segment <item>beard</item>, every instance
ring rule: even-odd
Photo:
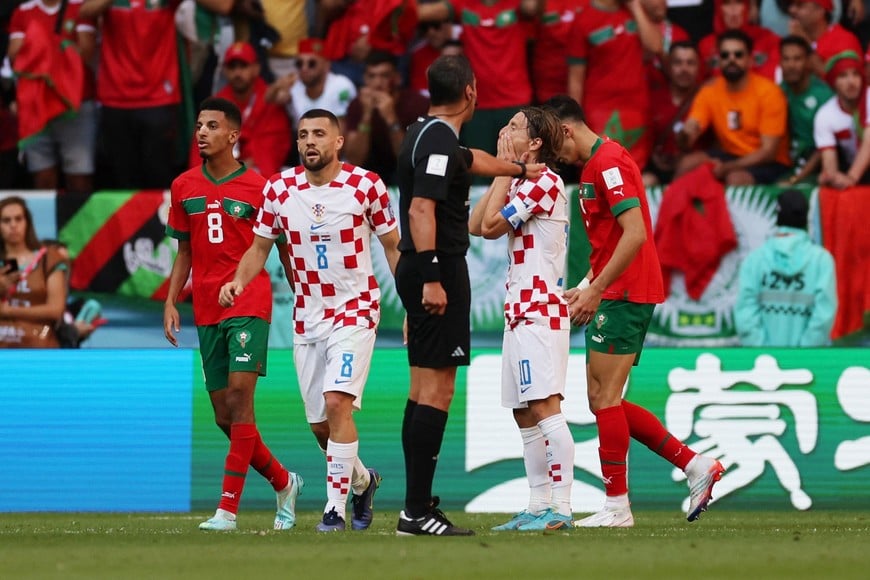
[[[306,155],[302,155],[302,163],[305,168],[310,171],[320,171],[332,162],[332,157],[321,153],[316,159],[311,159]]]
[[[742,79],[746,74],[745,70],[735,66],[729,66],[722,68],[721,72],[723,77],[729,82],[736,82]]]

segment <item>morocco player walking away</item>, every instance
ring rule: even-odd
[[[687,520],[694,522],[707,507],[715,484],[725,470],[718,460],[697,454],[671,435],[654,415],[645,409],[622,399],[622,391],[632,367],[638,363],[655,304],[663,302],[664,296],[661,269],[653,241],[650,213],[639,169],[624,147],[610,140],[603,140],[586,125],[582,108],[570,97],[560,94],[544,104],[560,118],[565,137],[560,157],[568,163],[584,162],[580,188],[580,202],[583,220],[591,245],[591,270],[581,285],[566,292],[572,322],[586,325],[587,387],[590,408],[596,417],[600,442],[599,453],[607,498],[602,511],[574,523],[581,527],[631,527],[634,521],[629,505],[627,479],[627,457],[630,436],[639,441],[686,473],[690,492]]]
[[[345,531],[348,494],[353,491],[351,526],[353,530],[366,530],[372,522],[372,501],[381,479],[377,470],[366,468],[359,457],[359,437],[352,413],[360,408],[371,362],[379,316],[380,291],[372,269],[371,234],[378,236],[392,272],[398,259],[398,228],[383,181],[375,173],[340,161],[342,143],[337,116],[323,109],[312,109],[303,114],[299,120],[297,145],[304,165],[286,170],[272,178],[265,187],[263,204],[256,221],[254,241],[240,263],[234,279],[221,289],[221,303],[230,304],[247,299],[249,281],[262,269],[275,239],[284,234],[288,253],[295,298],[294,315],[294,360],[309,425],[326,456],[326,483],[327,501],[318,532]]]
[[[202,102],[197,122],[196,139],[204,163],[183,173],[171,185],[171,204],[166,233],[178,240],[178,251],[171,273],[167,300],[164,306],[164,333],[170,343],[177,347],[176,333],[180,328],[180,318],[175,303],[191,272],[195,323],[197,327],[206,386],[215,414],[215,421],[230,439],[230,449],[226,459],[221,498],[215,515],[198,526],[203,530],[227,531],[237,529],[236,516],[249,464],[266,478],[276,491],[278,508],[274,522],[275,530],[287,530],[295,525],[295,502],[304,484],[301,476],[287,471],[271,453],[260,437],[254,418],[254,394],[257,378],[266,374],[267,343],[272,302],[270,278],[263,269],[258,272],[245,295],[230,308],[222,308],[217,300],[221,286],[231,280],[236,267],[254,237],[253,225],[262,203],[265,179],[235,159],[232,151],[240,133],[241,113],[237,107],[226,99],[210,98]]]
[[[565,393],[570,327],[567,302],[563,296],[569,222],[567,197],[562,179],[549,168],[536,179],[497,177],[474,209],[468,224],[470,233],[494,240],[507,234],[509,261],[502,359],[502,405],[511,409],[522,439],[524,463],[530,490],[529,506],[506,523],[495,527],[494,531],[563,529],[572,528],[571,490],[573,483],[575,446],[568,424],[560,408]],[[498,147],[499,157],[552,164],[557,161],[563,139],[560,122],[551,112],[534,107],[520,109],[501,132]]]

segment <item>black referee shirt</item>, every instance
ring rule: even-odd
[[[457,135],[449,124],[435,117],[428,117],[420,119],[409,127],[398,156],[397,177],[400,194],[399,208],[401,231],[400,252],[415,251],[409,228],[408,214],[413,196],[436,200],[436,251],[441,255],[465,255],[469,245],[468,220],[471,175],[469,169],[472,163],[473,156],[470,150],[460,145]]]

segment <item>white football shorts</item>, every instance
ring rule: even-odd
[[[502,406],[512,409],[528,408],[528,401],[542,400],[552,395],[558,395],[564,399],[569,350],[569,329],[553,330],[545,325],[537,324],[520,325],[504,332],[502,358]]]
[[[311,343],[294,345],[293,354],[300,390],[305,407],[306,417],[309,423],[319,423],[326,420],[325,392],[336,391],[347,393],[355,397],[353,405],[356,410],[360,410],[362,396],[369,372],[376,334],[375,329],[352,326],[337,328],[327,339]]]

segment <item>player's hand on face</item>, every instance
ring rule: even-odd
[[[516,154],[510,131],[504,129],[500,130],[499,138],[497,144],[497,158],[508,161],[513,161],[520,160],[518,155]]]
[[[223,285],[220,290],[218,300],[221,306],[226,308],[234,305],[235,298],[240,295],[243,289],[242,285],[237,282],[232,281]]]
[[[422,297],[422,305],[427,313],[433,315],[442,315],[446,312],[447,300],[446,292],[439,281],[424,283]]]
[[[164,335],[168,342],[174,346],[178,346],[177,338],[174,334],[180,331],[180,317],[177,309],[174,304],[168,302],[164,304]]]

